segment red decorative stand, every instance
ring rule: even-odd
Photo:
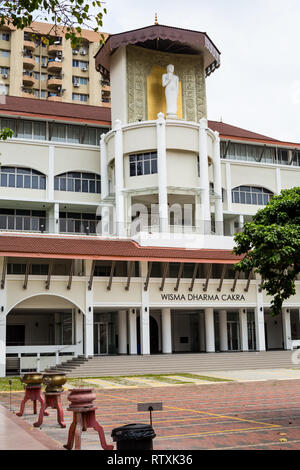
[[[73,449],[75,439],[75,450],[81,450],[81,433],[89,428],[92,428],[98,432],[101,446],[105,450],[113,450],[114,446],[106,443],[105,435],[102,426],[97,422],[95,414],[97,407],[93,406],[92,402],[97,396],[93,393],[93,389],[71,389],[68,398],[71,403],[67,411],[73,411],[73,420],[70,426],[68,436],[68,442],[64,447],[69,450]]]
[[[45,399],[43,409],[41,406],[41,408],[38,421],[34,424],[35,427],[39,427],[42,425],[43,421],[43,417],[49,415],[49,413],[45,411],[47,407],[50,407],[57,410],[57,420],[59,424],[62,428],[66,428],[66,425],[64,421],[63,410],[61,402],[61,396],[62,392],[46,392],[44,393]]]
[[[40,415],[44,413],[47,417],[49,413],[44,411],[44,398],[43,400],[41,389],[42,391],[42,385],[26,385],[25,394],[25,395],[21,403],[20,410],[21,411],[17,413],[16,412],[17,416],[22,416],[24,412],[26,402],[29,400],[33,401],[33,413],[37,415],[37,401],[39,401],[41,405],[40,414]]]

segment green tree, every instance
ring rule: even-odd
[[[237,233],[234,238],[236,245],[233,251],[238,255],[245,255],[241,262],[235,265],[235,269],[246,271],[253,270],[262,276],[262,288],[273,298],[271,302],[271,314],[276,315],[281,312],[283,302],[296,293],[295,282],[296,277],[300,272],[300,186],[291,189],[282,191],[280,195],[274,196],[266,207],[258,211],[251,222],[245,224],[244,233]]]
[[[59,27],[64,29],[66,39],[70,40],[73,48],[80,45],[81,39],[82,28],[91,29],[97,33],[102,26],[103,13],[106,14],[106,9],[102,7],[102,1],[94,0],[18,0],[0,0],[0,26],[11,25],[18,29],[31,28],[34,34],[34,29],[31,22],[38,21],[45,21],[53,23],[53,25],[51,33],[55,35]],[[46,37],[42,39],[46,44],[50,39]]]

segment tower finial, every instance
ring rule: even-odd
[[[154,24],[157,25],[158,23],[157,13],[155,13],[155,20]]]

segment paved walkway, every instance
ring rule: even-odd
[[[61,445],[59,442],[55,441],[46,434],[37,429],[33,428],[30,424],[17,417],[2,405],[0,405],[0,450],[61,450]]]
[[[300,380],[282,380],[285,374],[295,373],[288,370],[284,372],[276,371],[276,380],[259,381],[253,376],[251,381],[216,383],[212,384],[171,386],[110,389],[95,389],[96,393],[97,419],[104,428],[107,441],[112,444],[111,432],[115,427],[136,422],[149,422],[149,413],[137,412],[137,404],[141,402],[163,402],[163,411],[153,412],[153,424],[156,434],[154,450],[177,450],[232,449],[243,450],[258,449],[283,450],[300,449]],[[61,447],[67,442],[68,429],[72,420],[72,413],[67,411],[67,392],[63,397],[63,404],[67,429],[61,429],[57,424],[55,410],[50,410],[50,416],[44,418],[42,430],[36,432],[60,443]],[[82,449],[101,450],[97,434],[92,429],[82,434]],[[37,419],[32,413],[32,406],[28,405],[23,418],[13,418],[31,426]],[[12,393],[12,410],[18,411],[23,393]],[[0,397],[1,403],[9,407],[9,394],[2,393]],[[17,437],[14,446],[18,445]],[[254,374],[253,370],[246,373]],[[22,447],[27,444],[22,441]],[[241,380],[243,371],[239,375]]]

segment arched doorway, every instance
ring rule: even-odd
[[[157,322],[155,318],[150,315],[150,354],[157,354],[159,351],[159,330]]]
[[[150,354],[158,354],[159,352],[159,329],[158,324],[156,320],[153,316],[149,315],[149,321],[150,349]],[[140,317],[138,317],[137,320],[137,349],[139,355],[141,353],[140,340]]]

